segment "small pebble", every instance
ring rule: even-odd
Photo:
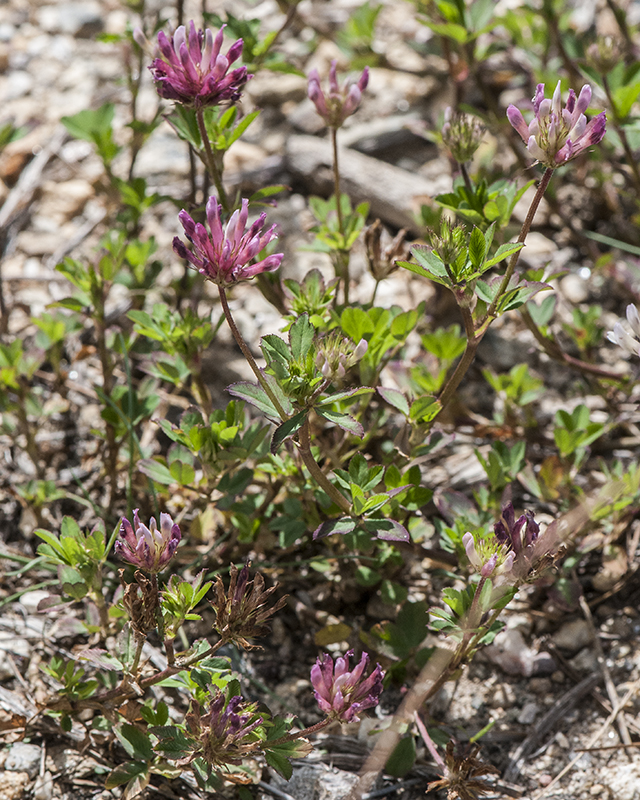
[[[537,703],[530,701],[525,704],[519,714],[517,720],[519,724],[529,725],[534,722],[539,712],[539,707]]]

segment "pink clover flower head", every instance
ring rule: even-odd
[[[334,59],[331,64],[329,76],[329,90],[327,94],[322,89],[318,72],[314,69],[309,73],[308,82],[308,96],[314,104],[318,113],[330,127],[336,129],[342,126],[347,117],[351,116],[358,108],[369,79],[369,70],[366,66],[358,81],[348,78],[342,88],[338,85],[337,74],[337,63]]]
[[[568,99],[563,109],[561,98],[561,85],[559,80],[552,99],[544,98],[544,84],[538,84],[533,100],[534,119],[527,125],[521,112],[513,104],[507,108],[507,116],[511,124],[524,141],[531,156],[548,168],[556,168],[568,162],[590,147],[600,142],[606,131],[606,114],[602,112],[588,122],[585,113],[591,100],[592,90],[588,84],[583,86],[577,99],[574,91],[570,89]]]
[[[531,547],[538,538],[540,531],[540,527],[535,521],[532,512],[527,510],[516,520],[513,504],[509,502],[502,510],[501,518],[494,524],[494,532],[497,540],[504,545],[517,556],[524,550]]]
[[[368,654],[363,653],[360,662],[349,672],[349,657],[353,655],[354,650],[349,650],[344,657],[338,657],[334,662],[329,654],[324,654],[322,659],[318,658],[311,670],[311,681],[316,699],[322,712],[333,719],[346,723],[359,720],[358,714],[363,710],[377,705],[383,688],[382,684],[384,672],[378,663],[368,677],[363,678],[369,659]]]
[[[133,512],[133,526],[126,517],[122,519],[119,535],[119,539],[115,543],[114,548],[119,557],[133,565],[150,573],[158,573],[167,565],[174,555],[181,538],[181,532],[178,524],[174,523],[170,515],[165,513],[160,513],[160,529],[158,529],[155,518],[152,517],[148,527],[140,522],[137,508]]]
[[[173,239],[173,248],[177,255],[185,259],[204,276],[222,287],[231,286],[242,280],[249,279],[260,273],[273,271],[279,267],[284,253],[273,254],[255,263],[251,263],[269,242],[276,238],[275,225],[263,233],[266,217],[264,212],[247,230],[248,212],[248,199],[242,199],[241,209],[234,211],[224,229],[221,217],[222,208],[215,197],[210,197],[205,209],[210,232],[201,223],[195,223],[185,209],[180,212],[179,218],[192,249],[188,248],[178,236]]]
[[[158,94],[162,97],[192,107],[201,108],[220,104],[224,102],[235,102],[240,98],[242,89],[249,78],[246,67],[240,67],[230,70],[230,65],[242,55],[243,39],[237,40],[224,55],[220,52],[223,42],[223,26],[214,37],[211,29],[197,30],[192,20],[188,30],[183,26],[178,26],[170,40],[162,30],[158,35],[158,45],[161,56],[155,59],[149,68],[153,76]]]
[[[626,355],[631,355],[640,356],[640,315],[637,307],[632,304],[628,304],[626,311],[626,319],[632,331],[631,335],[620,320],[615,323],[613,330],[607,333],[608,340],[621,347]]]

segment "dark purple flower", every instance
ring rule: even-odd
[[[241,209],[234,211],[224,229],[222,224],[221,215],[222,208],[215,197],[210,197],[207,203],[206,212],[210,233],[208,233],[204,225],[195,222],[184,209],[178,214],[185,233],[194,248],[190,251],[178,236],[173,239],[173,249],[181,258],[185,258],[204,276],[220,286],[229,286],[263,272],[272,271],[279,267],[284,253],[273,254],[256,263],[250,263],[269,242],[276,238],[275,225],[263,233],[266,217],[263,212],[247,231],[248,209],[248,200],[243,198]]]
[[[349,672],[349,657],[353,654],[353,650],[349,650],[344,657],[338,657],[335,663],[329,654],[324,654],[322,661],[319,657],[311,670],[311,681],[316,699],[322,712],[332,718],[346,723],[359,720],[358,713],[367,708],[376,706],[383,688],[382,683],[384,672],[378,664],[367,678],[362,679],[370,657],[364,652],[359,663]]]
[[[588,84],[583,86],[577,99],[574,91],[570,89],[566,107],[562,109],[560,81],[558,83],[552,99],[544,99],[544,84],[538,84],[533,101],[534,117],[528,127],[522,114],[513,104],[507,108],[507,116],[511,124],[524,141],[530,154],[546,167],[553,168],[559,167],[602,140],[606,130],[606,114],[602,112],[587,123],[585,113],[591,100],[592,90]]]
[[[315,69],[310,72],[308,80],[308,96],[316,106],[317,111],[329,126],[335,129],[341,127],[347,117],[355,113],[361,102],[362,94],[368,83],[369,75],[368,67],[366,67],[357,83],[348,78],[343,87],[339,87],[336,73],[337,63],[334,59],[331,64],[329,76],[329,91],[326,95],[321,86],[319,74]]]
[[[241,56],[243,47],[243,40],[239,39],[229,49],[226,56],[219,53],[223,42],[223,26],[214,38],[211,30],[197,30],[192,20],[187,34],[185,26],[178,26],[170,40],[162,30],[158,35],[158,44],[162,57],[154,60],[150,67],[158,94],[163,98],[198,108],[236,101],[240,98],[242,88],[249,78],[246,67],[239,67],[230,71],[229,66]]]
[[[502,510],[501,518],[494,525],[495,536],[500,543],[506,545],[509,550],[515,553],[516,557],[524,550],[532,545],[538,538],[540,531],[539,525],[535,521],[532,512],[527,510],[516,520],[515,513],[512,503],[508,503]]]
[[[181,764],[188,763],[200,755],[209,765],[220,766],[227,764],[240,764],[242,759],[257,748],[258,738],[250,735],[262,724],[262,717],[256,715],[257,704],[245,702],[241,696],[234,696],[227,703],[226,696],[217,689],[207,713],[203,713],[198,703],[195,700],[185,718],[187,732],[199,742],[192,754],[184,759],[179,760]]]
[[[139,568],[151,573],[157,573],[165,567],[174,555],[181,538],[181,532],[178,524],[173,523],[171,516],[165,513],[160,513],[160,529],[158,530],[155,518],[151,518],[149,527],[140,522],[137,508],[133,512],[133,526],[125,517],[122,520],[119,534],[120,538],[114,543],[115,550],[119,557]]]

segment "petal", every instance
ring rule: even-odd
[[[510,105],[507,110],[507,116],[509,121],[512,126],[518,133],[525,143],[528,141],[530,133],[522,114],[514,105]]]

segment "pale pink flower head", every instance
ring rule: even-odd
[[[630,334],[621,321],[615,323],[613,330],[607,333],[607,339],[622,348],[626,355],[631,355],[640,356],[640,315],[636,306],[632,304],[628,304],[626,311],[626,318],[632,332]]]
[[[577,99],[574,90],[570,90],[566,106],[562,108],[561,93],[561,85],[559,80],[552,99],[544,98],[544,84],[538,84],[533,100],[534,119],[527,125],[521,112],[513,104],[507,108],[507,116],[511,124],[524,141],[531,156],[545,166],[553,169],[563,165],[602,140],[606,130],[606,114],[602,112],[588,122],[585,113],[591,100],[592,90],[588,84],[583,86]]]
[[[330,127],[336,129],[342,126],[345,120],[356,111],[360,104],[363,92],[368,84],[369,76],[369,71],[367,66],[357,82],[348,78],[343,86],[339,86],[337,78],[337,63],[334,59],[331,64],[329,76],[329,90],[326,94],[321,87],[319,74],[315,69],[310,72],[308,79],[308,96],[315,105],[318,113]]]
[[[224,25],[215,37],[210,29],[197,30],[192,20],[188,30],[183,26],[178,26],[170,40],[162,30],[158,35],[158,46],[162,57],[155,59],[149,68],[152,73],[158,94],[162,97],[195,108],[218,105],[224,102],[235,102],[240,98],[242,89],[250,76],[244,66],[230,70],[230,65],[241,56],[243,48],[243,39],[236,40],[224,56],[221,52]]]
[[[349,650],[344,657],[338,657],[334,662],[329,654],[324,654],[322,659],[318,658],[311,670],[311,681],[316,699],[322,712],[333,719],[346,723],[359,720],[358,715],[360,711],[377,705],[383,686],[384,672],[378,663],[368,677],[363,678],[369,659],[368,654],[363,653],[360,662],[349,672],[349,657],[353,655],[353,650]]]
[[[222,287],[230,286],[263,272],[273,271],[279,267],[284,253],[270,255],[255,263],[251,263],[268,243],[276,238],[275,225],[263,233],[266,217],[264,212],[247,230],[248,212],[248,199],[243,199],[239,210],[234,211],[224,228],[221,217],[222,208],[215,197],[210,197],[205,208],[210,234],[201,223],[196,223],[184,209],[178,215],[186,236],[192,245],[191,250],[176,236],[173,241],[173,248],[177,255],[185,259],[204,276]]]
[[[158,529],[155,518],[152,517],[148,527],[140,522],[137,508],[133,512],[133,526],[126,518],[122,519],[119,535],[119,539],[115,542],[114,548],[119,557],[133,565],[150,573],[158,573],[167,565],[174,555],[181,538],[181,532],[178,524],[174,523],[170,515],[165,513],[160,513],[160,529]]]

